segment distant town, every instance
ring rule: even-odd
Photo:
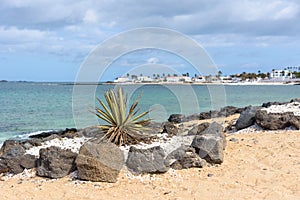
[[[151,76],[146,76],[142,74],[138,75],[132,74],[127,73],[126,76],[118,77],[112,82],[117,83],[201,83],[261,83],[300,83],[300,66],[298,67],[289,67],[282,69],[273,69],[269,72],[263,74],[260,70],[256,73],[250,73],[244,72],[240,74],[236,74],[225,76],[224,77],[221,71],[214,75],[201,75],[195,74],[191,76],[189,73],[181,74],[154,74]]]
[[[145,84],[180,84],[184,83],[191,84],[293,84],[300,85],[300,66],[298,67],[289,67],[282,69],[273,69],[269,72],[264,73],[259,70],[255,73],[251,73],[245,72],[238,74],[227,75],[223,75],[222,71],[218,71],[218,73],[213,75],[202,75],[196,74],[192,75],[188,73],[180,74],[153,74],[152,76],[140,74],[139,75],[127,73],[125,76],[117,77],[114,81],[98,82],[61,82],[61,84],[73,85],[74,84],[84,85],[105,84],[136,84],[140,83]],[[14,81],[0,80],[0,83],[10,82],[29,83],[35,81]]]

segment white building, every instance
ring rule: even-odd
[[[153,82],[153,79],[147,76],[140,76],[136,78],[138,79],[137,80],[140,82]]]
[[[206,79],[207,82],[212,82],[217,83],[222,81],[216,76],[209,75],[211,76],[207,76]]]
[[[223,83],[229,83],[233,81],[232,78],[233,77],[227,76],[221,76],[220,78]]]
[[[166,76],[166,81],[169,82],[179,82],[179,77],[177,76],[168,76],[167,78]]]
[[[270,78],[273,79],[279,79],[292,78],[293,76],[292,72],[289,70],[272,70],[272,72],[270,74]]]
[[[127,77],[119,77],[113,81],[116,83],[123,83],[130,82],[129,78]]]
[[[232,79],[232,83],[237,83],[241,82],[241,78],[233,77]]]
[[[166,77],[166,81],[169,82],[176,82],[174,83],[179,82],[192,82],[192,81],[191,77],[183,76],[169,76],[171,77]]]
[[[204,76],[198,76],[194,78],[193,81],[197,83],[205,82],[206,80]]]
[[[181,80],[183,80],[185,82],[192,82],[192,81],[191,77],[183,76],[181,76]]]

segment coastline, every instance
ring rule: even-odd
[[[129,83],[103,83],[101,84],[108,85],[192,85],[201,85],[205,86],[210,85],[216,85],[220,86],[224,85],[228,86],[232,85],[234,86],[238,85],[245,86],[258,86],[262,85],[263,86],[268,85],[273,86],[280,85],[278,86],[287,85],[287,86],[294,85],[299,85],[299,83],[297,82],[293,83],[277,82],[254,82],[236,83],[189,83],[179,82],[175,83],[169,82],[157,82],[159,83],[152,82],[148,82],[140,83],[142,82],[131,83],[127,82]],[[75,85],[86,85],[84,84],[76,84],[75,82]]]
[[[291,81],[285,82],[279,82],[274,81],[264,82],[216,82],[126,82],[122,83],[114,82],[44,82],[24,81],[14,81],[0,82],[1,83],[5,84],[10,83],[20,83],[25,84],[23,83],[34,84],[39,84],[60,85],[78,85],[76,86],[85,85],[205,85],[203,86],[210,85],[246,85],[253,86],[268,85],[272,86],[281,85],[300,85],[300,81],[298,79],[297,81],[289,82]]]
[[[4,130],[1,126],[0,142],[10,138],[14,138],[19,135],[28,134],[38,131],[44,131],[54,129],[56,130],[75,127],[71,118],[72,114],[72,85],[65,86],[64,83],[20,83],[16,84],[12,83],[2,83],[3,87],[0,95],[6,109],[2,117],[2,121],[4,125]],[[174,88],[185,92],[185,88],[189,88],[194,90],[196,94],[201,94],[196,100],[204,105],[200,109],[201,112],[208,111],[210,103],[209,87],[224,87],[226,94],[226,104],[228,105],[241,107],[251,105],[260,105],[265,101],[278,101],[283,102],[297,97],[300,87],[288,84],[286,85],[275,86],[271,85],[265,86],[238,84],[207,85],[185,84],[178,85],[173,83],[172,85],[162,85],[149,83],[143,87],[138,90],[143,92],[146,104],[144,108],[150,107],[157,103],[165,106],[168,115],[174,113],[179,112],[178,109],[163,98],[166,92],[171,95],[166,87]],[[32,117],[23,120],[23,124],[18,125],[19,122],[15,111],[16,104],[12,102],[17,102],[23,97],[26,103],[24,105],[18,104],[19,109],[25,112]],[[61,109],[55,110],[47,109],[51,107],[50,101],[45,101],[46,105],[43,103],[43,97],[49,98],[51,96],[62,103]],[[101,96],[104,91],[117,85],[107,85],[105,84],[97,87],[97,95]],[[193,109],[188,104],[185,108],[188,112],[182,114],[193,114]],[[49,126],[44,126],[41,120],[48,121]],[[128,85],[129,89],[132,87],[139,87],[144,85]],[[31,91],[41,91],[40,96],[35,96],[35,92]],[[90,86],[77,86],[81,89]],[[126,89],[127,85],[119,85]],[[159,92],[155,92],[156,88],[160,89]],[[240,93],[246,90],[250,92],[245,93]],[[259,98],[252,98],[257,94]],[[87,111],[86,116],[91,115]],[[34,117],[41,115],[42,118]],[[186,94],[192,96],[193,93]],[[282,94],[280,98],[277,94]],[[243,98],[235,98],[240,96]],[[46,116],[44,113],[46,108]]]
[[[174,128],[168,130],[172,131],[178,127],[176,135],[172,132],[160,133],[161,138],[149,144],[138,144],[132,146],[142,149],[157,145],[163,148],[167,156],[182,144],[189,145],[197,136],[208,137],[204,135],[190,134],[198,125],[220,123],[219,127],[224,136],[220,144],[227,143],[224,147],[224,160],[220,163],[210,163],[205,166],[180,170],[173,168],[168,169],[165,173],[148,173],[136,175],[130,171],[127,165],[123,165],[118,177],[118,181],[113,183],[84,181],[78,178],[78,171],[74,171],[70,174],[58,179],[41,178],[36,174],[38,168],[27,168],[15,175],[7,174],[0,174],[0,186],[2,190],[2,199],[17,199],[21,196],[26,199],[39,199],[44,197],[45,193],[49,194],[48,199],[79,199],[123,199],[125,194],[128,199],[190,199],[201,196],[202,199],[296,199],[300,194],[300,187],[298,183],[300,176],[300,133],[299,129],[300,109],[300,99],[292,99],[289,103],[269,102],[257,110],[262,115],[265,111],[264,122],[271,122],[270,126],[277,125],[274,119],[289,115],[294,115],[290,120],[294,122],[294,126],[283,127],[272,130],[268,129],[265,123],[260,123],[261,118],[256,113],[254,121],[242,128],[238,128],[239,119],[247,117],[250,121],[251,111],[254,107],[242,108],[228,107],[215,113],[208,112],[199,114],[199,116],[173,116],[173,120],[181,122],[176,122],[169,119],[169,126]],[[40,138],[41,145],[33,146],[26,149],[27,153],[37,158],[41,149],[47,147],[53,147],[70,150],[74,153],[78,153],[81,146],[92,137],[99,137],[98,132],[93,136],[87,132],[93,133],[92,129],[88,128],[84,131],[66,129],[65,133],[35,135],[34,143]],[[156,134],[161,127],[155,124],[151,126]],[[129,146],[119,148],[123,151],[125,159]],[[211,129],[216,135],[218,125]],[[245,121],[240,122],[245,125]],[[217,136],[218,140],[222,138]]]

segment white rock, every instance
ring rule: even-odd
[[[290,103],[281,105],[273,105],[267,108],[263,108],[262,110],[266,110],[268,114],[269,113],[278,113],[293,112],[295,116],[300,116],[300,103],[298,102],[294,102]]]
[[[141,143],[136,145],[122,146],[120,148],[124,153],[124,157],[126,161],[127,159],[129,150],[131,146],[133,146],[139,149],[147,149],[152,147],[159,146],[164,149],[165,154],[166,156],[170,153],[178,148],[182,145],[189,145],[191,144],[193,139],[196,136],[174,136],[170,138],[167,137],[167,134],[159,134],[158,137],[158,139],[154,141],[150,144]]]
[[[56,138],[52,140],[44,142],[41,146],[36,146],[26,150],[26,153],[29,154],[33,155],[37,157],[39,156],[39,153],[40,149],[45,148],[52,146],[61,147],[59,148],[66,149],[70,149],[72,152],[77,153],[78,153],[80,148],[85,142],[89,140],[89,138],[81,137],[76,137],[76,138],[69,139],[71,138],[64,138],[60,139]]]
[[[231,133],[234,134],[244,134],[256,132],[263,131],[263,129],[259,126],[256,124],[253,125],[244,129],[242,129],[238,131]]]

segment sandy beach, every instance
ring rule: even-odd
[[[227,147],[225,151],[225,158],[223,164],[210,167],[206,167],[202,169],[196,168],[185,170],[175,171],[171,169],[166,174],[161,174],[138,176],[135,177],[123,170],[120,175],[117,183],[88,182],[76,180],[72,180],[71,176],[56,180],[47,179],[29,175],[25,176],[18,175],[11,178],[1,177],[0,185],[1,191],[1,199],[39,199],[43,198],[52,199],[157,199],[298,199],[300,196],[300,131],[276,131],[260,132],[231,135],[227,136]]]

